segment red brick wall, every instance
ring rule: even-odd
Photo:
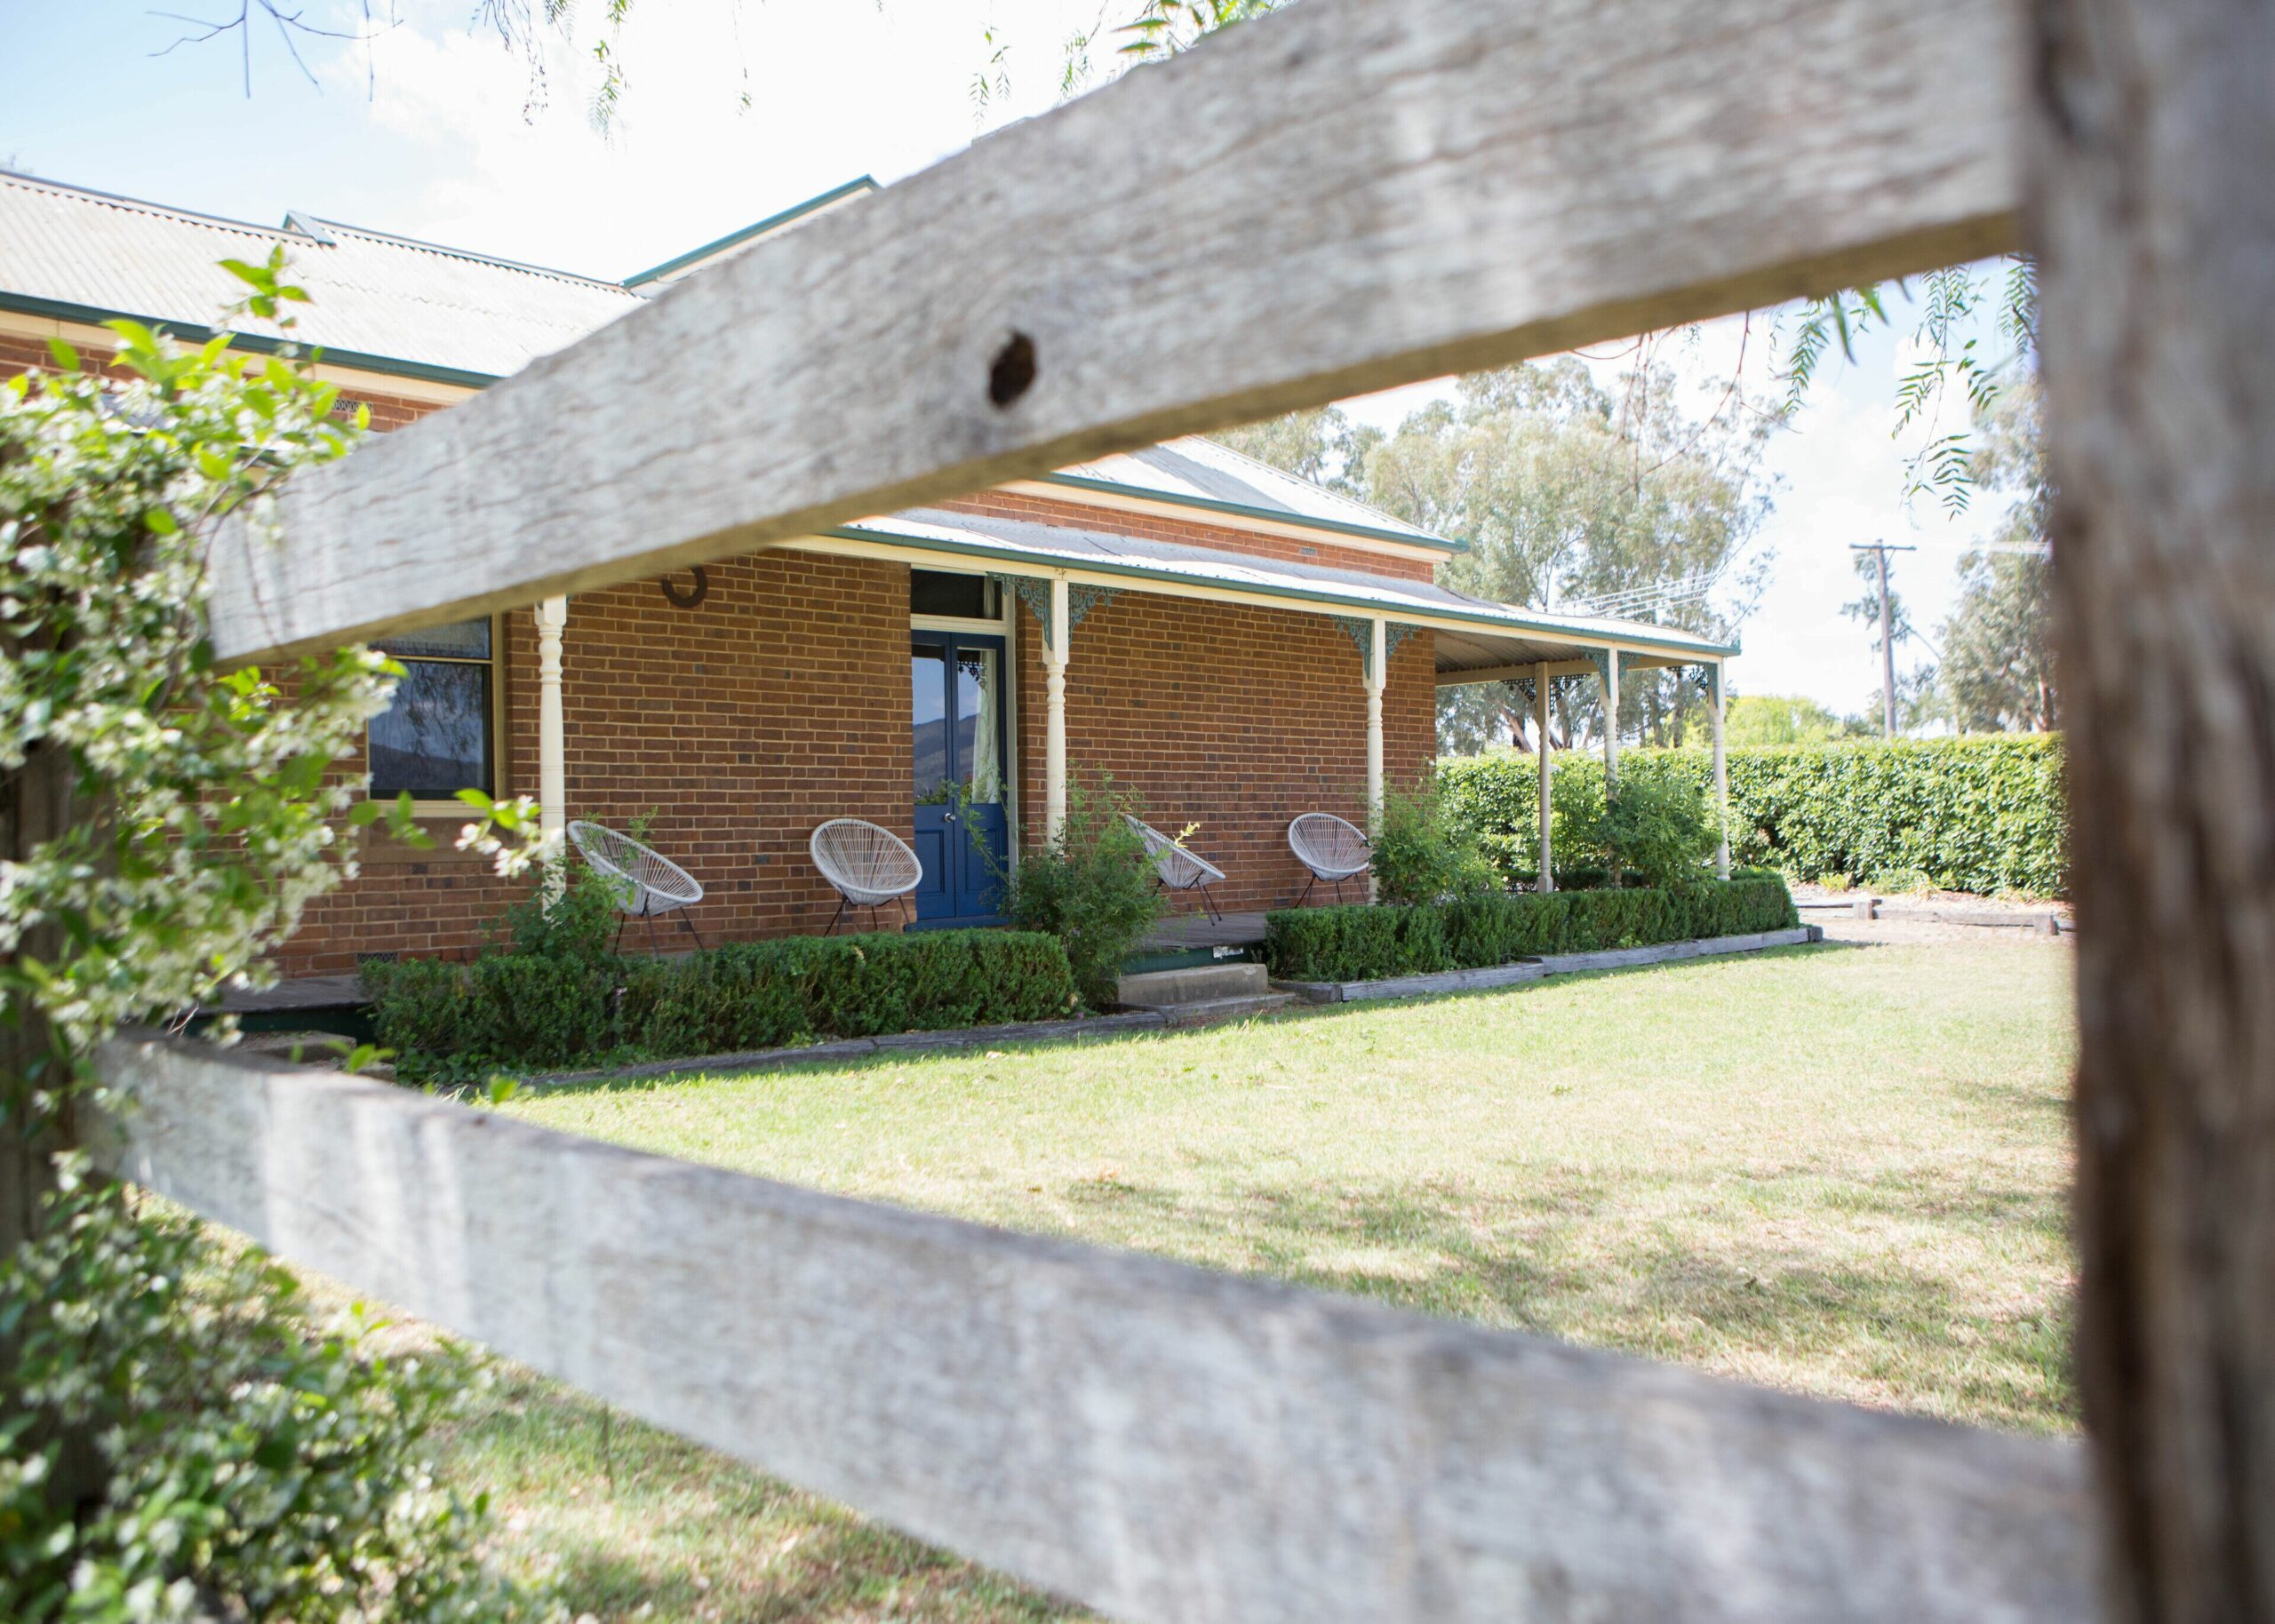
[[[863,816],[909,838],[912,821],[908,675],[908,570],[895,564],[774,551],[708,566],[709,594],[692,609],[669,603],[653,579],[572,598],[563,646],[569,815],[619,827],[651,814],[651,841],[706,888],[692,922],[708,942],[821,931],[836,903],[811,864],[806,844],[814,824],[831,816]],[[461,819],[430,823],[439,849],[423,854],[375,840],[363,876],[315,904],[282,958],[287,975],[349,970],[359,952],[444,951],[470,945],[517,892],[451,846]],[[526,609],[506,616],[507,791],[536,792],[538,681],[534,617]],[[667,948],[690,944],[685,931],[668,919],[658,929]],[[643,924],[626,941],[645,941]]]
[[[651,840],[706,886],[694,921],[709,942],[821,930],[836,905],[806,853],[811,826],[828,816],[858,816],[911,834],[907,568],[896,564],[775,550],[712,566],[706,600],[690,609],[669,603],[653,580],[572,598],[563,649],[569,814],[616,824],[652,813]],[[1361,817],[1365,782],[1365,701],[1356,647],[1331,618],[1129,592],[1095,609],[1074,632],[1068,687],[1069,765],[1079,773],[1108,772],[1142,794],[1156,824],[1172,833],[1193,822],[1193,848],[1228,872],[1223,906],[1257,909],[1291,901],[1305,881],[1284,841],[1287,821],[1307,809]],[[288,975],[348,971],[361,953],[458,951],[473,945],[518,891],[452,845],[461,817],[427,823],[435,849],[416,850],[363,834],[362,876],[316,903],[279,958]],[[1428,578],[1428,562],[1010,493],[989,492],[949,506],[1409,578]],[[1431,638],[1420,632],[1394,653],[1385,701],[1385,774],[1392,785],[1412,784],[1435,752]],[[533,618],[526,609],[503,617],[501,791],[534,794],[537,785],[537,657]],[[1034,616],[1021,608],[1014,637],[1020,804],[1026,839],[1039,838],[1043,801],[1043,680]],[[379,428],[394,428],[436,408],[422,402],[362,394]],[[41,343],[0,335],[0,373],[47,363]],[[340,768],[361,773],[360,750]]]
[[[442,407],[438,403],[386,394],[343,387],[339,410],[348,413],[360,402],[371,408],[372,428],[381,430],[393,430]],[[29,370],[52,370],[52,356],[44,339],[0,332],[0,380]],[[132,375],[110,362],[108,356],[83,345],[78,346],[85,366],[108,376],[124,377]]]
[[[1303,811],[1328,811],[1364,824],[1366,704],[1357,647],[1330,618],[1128,592],[1090,612],[1070,635],[1066,705],[1069,775],[1087,778],[1102,770],[1138,792],[1153,826],[1172,836],[1193,823],[1190,848],[1228,875],[1216,893],[1220,906],[1241,911],[1291,904],[1307,879],[1286,845],[1286,824]],[[1390,787],[1413,785],[1435,753],[1434,665],[1431,633],[1417,631],[1393,652],[1385,701],[1385,776]],[[1043,798],[1045,696],[1036,620],[1023,608],[1018,626],[1018,722],[1021,801],[1027,837],[1038,837]],[[1177,897],[1177,908],[1198,906],[1196,898]]]
[[[1190,519],[1133,513],[1018,492],[992,490],[937,505],[945,508],[1059,524],[1276,560],[1427,582],[1433,578],[1435,563],[1429,558],[1410,559],[1355,546],[1337,545],[1323,536],[1311,542],[1203,521],[1197,513]]]

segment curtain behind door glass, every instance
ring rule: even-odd
[[[958,737],[961,763],[972,802],[993,805],[1002,800],[999,709],[1000,704],[996,652],[993,649],[962,648],[957,652]]]

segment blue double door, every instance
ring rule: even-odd
[[[915,850],[925,872],[914,896],[920,925],[987,925],[1002,920],[996,875],[1006,861],[1009,832],[1005,804],[1004,640],[983,635],[917,631],[912,634],[911,665]]]

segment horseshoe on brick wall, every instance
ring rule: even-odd
[[[703,602],[708,595],[709,581],[706,569],[698,564],[691,569],[693,582],[691,587],[682,592],[668,576],[660,580],[659,584],[664,596],[674,605],[682,608],[693,608]]]

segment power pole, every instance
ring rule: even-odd
[[[1881,540],[1872,544],[1850,544],[1851,551],[1869,551],[1876,554],[1880,634],[1883,665],[1883,703],[1884,736],[1892,739],[1896,733],[1896,698],[1888,555],[1892,551],[1916,551],[1912,545],[1891,546]]]

